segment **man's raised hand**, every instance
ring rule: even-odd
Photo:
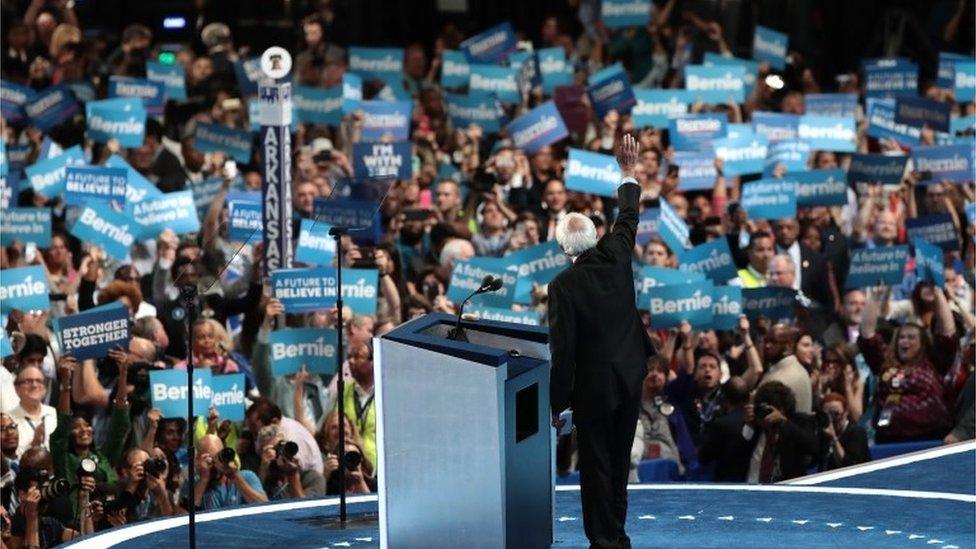
[[[620,144],[616,153],[616,158],[622,173],[623,177],[634,177],[634,172],[640,149],[639,144],[635,138],[629,134],[625,134]]]

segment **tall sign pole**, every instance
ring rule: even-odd
[[[263,182],[262,193],[264,261],[265,276],[270,276],[271,271],[292,266],[293,253],[292,249],[291,142],[290,128],[292,115],[291,94],[291,84],[276,82],[290,72],[292,62],[290,54],[282,47],[271,47],[262,54],[261,67],[268,79],[259,84],[260,145],[262,156],[262,170]]]

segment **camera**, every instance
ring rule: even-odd
[[[477,169],[470,181],[470,189],[475,192],[488,192],[493,190],[496,180],[495,176],[486,172],[483,166]]]
[[[355,471],[361,464],[363,460],[363,457],[361,453],[357,451],[349,451],[344,454],[344,462],[343,464],[347,471]]]
[[[165,459],[159,458],[148,458],[143,463],[143,467],[145,474],[158,478],[167,470],[167,463]]]
[[[41,499],[45,501],[58,498],[67,494],[70,489],[70,484],[64,479],[53,478],[53,474],[46,470],[39,470],[37,471],[23,471],[15,478],[15,485],[16,489],[25,491],[29,489],[31,482],[35,482],[40,493]]]
[[[283,457],[289,460],[294,459],[297,454],[299,449],[297,443],[290,441],[280,441],[275,447],[275,452],[278,457]]]
[[[236,451],[232,448],[227,447],[223,449],[218,453],[217,458],[220,462],[226,465],[234,461],[236,457]]]
[[[766,418],[773,410],[772,406],[765,403],[759,403],[755,408],[754,413],[756,420],[762,420]]]

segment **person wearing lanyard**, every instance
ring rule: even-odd
[[[16,454],[20,457],[30,446],[39,446],[49,449],[49,440],[57,425],[57,416],[56,411],[53,407],[43,404],[47,391],[46,380],[39,366],[31,365],[22,366],[16,377],[15,385],[20,404],[9,413],[16,423],[19,431],[19,442]],[[61,390],[71,390],[70,386],[66,387],[62,386]]]
[[[344,400],[343,404],[347,417],[354,421],[363,439],[365,457],[372,463],[376,463],[376,416],[374,402],[374,377],[372,353],[372,349],[369,343],[356,343],[351,347],[348,359],[351,374],[354,382],[352,388],[347,387],[344,393]]]

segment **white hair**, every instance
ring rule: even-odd
[[[443,247],[439,259],[440,266],[448,266],[453,265],[456,261],[469,259],[476,254],[473,245],[470,241],[460,238],[454,238],[447,241]]]
[[[596,228],[592,220],[584,215],[575,212],[566,214],[556,225],[555,233],[557,242],[566,254],[572,257],[577,257],[586,251],[596,246],[597,242]]]

